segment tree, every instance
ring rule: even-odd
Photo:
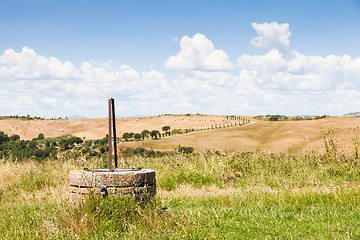
[[[98,141],[98,144],[104,146],[102,145],[107,145],[109,141],[108,136],[109,135],[105,135],[107,136],[101,139],[96,140]],[[90,143],[89,147],[91,145],[91,141]]]
[[[100,147],[100,149],[99,149],[101,154],[105,153],[105,151],[106,151],[104,147]]]
[[[127,132],[123,134],[122,137],[126,140],[124,141],[129,141],[127,140],[131,138],[129,133]]]
[[[37,139],[39,140],[44,139],[44,135],[45,134],[41,133],[39,134]]]
[[[9,139],[10,141],[14,141],[14,142],[20,139],[20,136],[16,134],[17,135],[12,135]]]
[[[37,144],[36,140],[32,140],[29,144],[29,146],[32,150],[33,149],[37,148]]]
[[[134,133],[132,132],[131,133],[130,131],[129,136],[131,140],[134,136]]]
[[[80,144],[84,142],[83,139],[82,139],[78,137],[73,136],[71,137],[70,137],[69,141],[72,146],[74,143]]]
[[[272,116],[267,120],[272,121],[278,121],[279,119],[279,117],[275,115]]]
[[[141,133],[143,139],[149,135],[150,133],[151,132],[147,130],[143,130]]]
[[[158,134],[161,133],[157,130],[152,130],[150,133],[150,135],[153,139],[155,137],[156,140],[158,138]]]
[[[168,133],[169,129],[170,131],[170,126],[164,126],[163,125],[162,130],[166,132],[166,135],[171,135],[169,134]]]
[[[181,134],[182,133],[181,129],[174,129],[171,131],[172,135]]]
[[[135,139],[140,140],[142,136],[140,133],[135,133],[134,136]]]
[[[71,136],[70,138],[66,139],[61,139],[59,143],[60,146],[62,150],[65,150],[70,149],[74,147],[74,143],[75,143],[79,144],[83,142],[84,141],[80,138],[79,137]],[[33,140],[32,140],[32,142],[37,142]]]
[[[0,131],[0,143],[1,145],[4,141],[5,142],[9,141],[9,136],[2,131]]]

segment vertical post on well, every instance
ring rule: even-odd
[[[108,144],[109,146],[108,155],[109,153],[109,170],[111,171],[113,170],[112,165],[112,126],[111,128],[112,122],[112,101],[111,97],[108,101],[108,116],[109,132],[108,136],[109,140]]]
[[[113,131],[113,143],[114,153],[115,169],[118,168],[117,155],[117,142],[116,133],[115,112],[115,103],[113,98],[111,98],[112,106],[112,115]]]

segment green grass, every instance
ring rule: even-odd
[[[157,206],[151,205],[139,206],[127,199],[111,198],[104,201],[100,199],[92,199],[83,205],[72,207],[62,204],[51,204],[43,206],[36,205],[30,206],[21,206],[0,209],[1,218],[0,227],[3,239],[14,239],[18,238],[27,239],[71,238],[86,239],[110,238],[131,239],[163,239],[167,238],[174,239],[188,238],[193,239],[308,239],[358,239],[360,235],[360,207],[359,203],[360,195],[359,191],[350,191],[327,194],[313,193],[292,194],[288,193],[274,195],[266,193],[256,194],[248,194],[244,197],[236,194],[229,194],[225,196],[188,198],[184,197],[165,201]]]
[[[332,152],[325,154],[274,154],[261,152],[251,153],[232,153],[224,155],[209,152],[205,154],[170,154],[162,157],[150,158],[138,156],[119,159],[120,167],[139,167],[156,169],[158,193],[154,202],[139,204],[127,198],[111,197],[104,200],[96,196],[78,205],[69,204],[66,197],[66,181],[70,170],[87,167],[101,167],[106,163],[106,159],[94,158],[86,162],[64,156],[57,161],[51,160],[41,163],[33,161],[26,161],[21,163],[1,162],[0,171],[0,238],[5,239],[236,239],[360,239],[360,173],[359,160],[350,156]]]
[[[288,193],[273,195],[266,193],[258,194],[249,194],[245,197],[235,195],[207,198],[201,198],[190,202],[185,199],[179,199],[175,201],[179,203],[171,203],[177,208],[187,209],[187,213],[193,217],[195,222],[204,234],[210,238],[213,236],[222,236],[219,238],[232,239],[252,239],[281,238],[286,239],[293,238],[297,239],[302,238],[317,239],[322,238],[329,239],[351,238],[355,239],[359,237],[360,226],[358,222],[360,219],[359,208],[359,192],[350,192],[348,193],[322,194],[314,193],[292,194]]]

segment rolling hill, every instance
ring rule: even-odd
[[[341,118],[333,117],[318,120],[273,122],[267,121],[255,121],[253,124],[200,132],[192,134],[175,136],[170,138],[164,138],[157,140],[123,143],[123,146],[141,146],[147,148],[152,148],[157,150],[168,151],[173,150],[176,145],[190,146],[194,147],[197,151],[218,150],[222,152],[241,151],[239,152],[260,150],[276,152],[317,151],[324,149],[324,135],[330,131],[331,133],[327,135],[328,139],[332,138],[340,149],[350,152],[353,148],[353,139],[359,135],[360,119],[354,118]]]
[[[334,139],[339,147],[347,151],[353,150],[353,140],[360,131],[360,119],[348,117],[330,117],[325,119],[313,120],[275,122],[256,120],[251,124],[243,126],[234,126],[226,128],[209,130],[174,136],[157,140],[136,141],[121,143],[119,148],[140,146],[165,151],[172,151],[178,145],[195,147],[196,151],[218,150],[223,152],[230,151],[249,151],[262,150],[276,152],[285,152],[321,150],[324,145],[323,137],[325,133],[332,129]],[[69,134],[86,139],[98,139],[106,136],[108,129],[106,118],[91,119],[26,120],[8,119],[0,120],[0,129],[9,135],[18,134],[23,139],[31,139],[37,137],[39,133],[43,133],[46,137],[52,137]],[[166,125],[174,129],[194,129],[209,128],[213,125],[234,123],[238,121],[229,120],[224,116],[202,115],[160,115],[162,116],[123,118],[117,118],[117,136],[121,136],[125,132],[140,132],[145,129],[150,130],[158,130],[162,132],[161,128]]]

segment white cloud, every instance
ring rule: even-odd
[[[236,59],[238,69],[230,71],[234,65],[224,51],[215,49],[213,43],[203,35],[197,34],[192,37],[185,36],[180,40],[181,51],[175,56],[170,56],[165,64],[167,68],[179,70],[180,74],[169,81],[164,73],[154,70],[140,72],[128,65],[116,65],[111,60],[100,63],[90,61],[82,62],[78,68],[68,61],[63,62],[54,57],[39,56],[34,50],[25,47],[18,53],[11,49],[6,50],[0,57],[0,115],[30,115],[55,117],[79,114],[88,117],[106,116],[107,106],[107,98],[114,97],[117,102],[118,115],[124,116],[135,115],[151,115],[165,113],[177,113],[244,114],[254,115],[261,114],[286,114],[290,115],[307,114],[337,114],[360,110],[360,57],[354,58],[347,55],[341,56],[330,55],[325,57],[302,54],[290,48],[289,36],[291,35],[288,24],[267,23],[261,24],[254,23],[253,27],[259,36],[250,41],[257,47],[263,47],[269,49],[262,55],[243,54]]]
[[[69,62],[63,62],[53,57],[47,57],[39,55],[32,49],[25,47],[18,53],[11,49],[6,50],[0,57],[0,93],[3,92],[10,96],[7,101],[11,103],[10,107],[4,108],[0,108],[11,114],[16,114],[15,111],[31,111],[33,115],[50,116],[65,114],[70,115],[74,112],[81,112],[83,109],[83,115],[89,114],[94,115],[98,114],[95,109],[102,107],[101,101],[110,97],[125,99],[137,99],[147,101],[148,105],[160,98],[165,98],[172,92],[164,74],[153,70],[146,72],[139,72],[127,65],[115,66],[112,61],[107,61],[102,63],[90,62],[83,62],[79,68],[75,68],[73,64]],[[62,110],[58,110],[54,108],[62,108]],[[2,106],[3,100],[0,104]]]
[[[69,78],[74,72],[74,68],[73,64],[68,61],[64,62],[60,61],[54,57],[47,58],[43,56],[37,55],[35,51],[26,47],[22,47],[22,52],[17,53],[12,49],[7,49],[4,54],[0,56],[0,64],[5,65],[0,68],[0,79],[42,79],[46,78],[63,79]]]
[[[360,58],[352,59],[349,55],[339,56],[330,55],[325,57],[317,56],[307,56],[289,48],[289,36],[291,35],[288,24],[279,24],[274,22],[261,24],[253,23],[253,27],[259,35],[250,41],[257,47],[262,47],[270,49],[265,55],[253,56],[245,54],[237,58],[237,65],[242,71],[240,76],[245,77],[259,88],[274,89],[312,91],[325,91],[343,89],[360,88],[358,81],[353,81],[360,76]],[[252,72],[251,77],[248,73]]]
[[[52,107],[56,107],[57,105],[57,100],[55,98],[51,97],[45,97],[40,101],[46,105],[48,105]]]
[[[216,50],[212,42],[203,35],[198,33],[192,37],[185,36],[181,39],[180,44],[181,49],[179,53],[175,56],[169,57],[165,63],[165,66],[170,69],[173,69],[181,71],[197,70],[208,71],[216,71],[229,70],[233,69],[234,65],[229,59],[228,55],[222,50]]]
[[[356,111],[360,107],[358,94],[360,90],[360,58],[351,58],[349,55],[339,56],[330,55],[325,57],[317,56],[308,56],[291,49],[289,39],[290,33],[288,24],[267,23],[261,24],[252,24],[259,36],[250,41],[257,47],[262,47],[270,50],[266,53],[260,56],[245,54],[237,58],[237,65],[241,71],[239,77],[235,78],[235,94],[241,94],[252,107],[256,110],[262,109],[262,112],[285,114],[293,115],[302,114],[320,114],[345,113],[351,111]],[[330,99],[334,102],[328,103]]]
[[[290,44],[289,37],[291,36],[291,32],[289,30],[289,24],[285,23],[283,24],[279,24],[276,22],[272,22],[270,23],[266,23],[260,24],[256,23],[252,23],[252,26],[259,36],[252,39],[251,42],[255,47],[259,47],[269,49],[273,49],[284,50],[288,49]]]
[[[341,88],[360,88],[359,82],[355,79],[360,77],[360,64],[356,65],[360,58],[352,59],[346,55],[341,57],[331,55],[326,57],[316,56],[306,56],[295,51],[292,51],[292,57],[284,57],[277,49],[273,49],[264,55],[258,56],[252,56],[245,54],[241,56],[237,60],[237,64],[242,70],[242,77],[247,76],[247,79],[258,84],[262,87],[273,89],[306,90],[335,90]],[[250,71],[252,73],[251,77],[248,76]]]

